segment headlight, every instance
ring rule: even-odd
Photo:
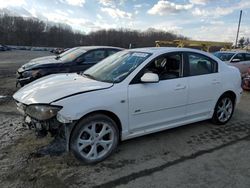
[[[24,73],[22,74],[24,78],[25,77],[36,77],[39,72],[39,70],[33,70],[29,71],[22,72]]]
[[[39,120],[47,120],[55,116],[60,109],[61,111],[62,107],[60,106],[43,105],[29,105],[28,107],[27,105],[26,111],[25,111],[27,115],[28,115],[33,118]]]

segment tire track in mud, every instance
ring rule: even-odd
[[[3,151],[5,147],[9,147],[10,146],[15,142],[16,138],[18,138],[22,137],[25,133],[26,132],[22,131],[26,129],[22,126],[22,117],[13,113],[1,113],[0,111],[0,122],[1,120],[0,127],[0,150]],[[0,151],[0,157],[1,155],[2,151],[1,153]]]
[[[209,130],[203,132],[197,135],[192,135],[189,140],[185,142],[192,148],[199,145],[208,144],[212,144],[213,147],[209,147],[205,149],[198,150],[195,152],[188,155],[182,156],[174,160],[165,163],[159,166],[147,169],[132,173],[126,176],[121,177],[98,185],[94,185],[93,188],[106,188],[115,187],[120,185],[124,185],[136,179],[141,177],[148,176],[156,172],[161,171],[165,169],[174,165],[188,161],[196,158],[200,156],[208,154],[221,149],[228,146],[232,145],[245,140],[250,140],[250,124],[249,120],[242,120],[240,121],[230,122],[226,125],[222,126],[217,126]]]
[[[153,144],[159,141],[164,145],[163,138],[170,136],[167,142],[174,137],[185,132],[183,139],[174,142],[185,146],[190,153],[181,152],[174,158],[169,159],[168,156],[175,152],[174,148],[168,152],[168,147],[163,151],[158,147],[159,153],[150,152],[141,156],[138,160],[135,156],[127,157],[122,156],[126,153],[130,152],[136,148],[133,141],[125,142],[126,147],[120,147],[125,150],[117,153],[115,157],[97,165],[88,167],[80,164],[73,158],[49,158],[33,159],[30,163],[28,160],[29,152],[33,150],[38,146],[37,142],[31,142],[23,135],[28,135],[22,130],[20,122],[22,121],[22,117],[8,114],[4,115],[0,113],[0,128],[4,129],[3,126],[9,127],[5,129],[12,131],[11,136],[14,135],[14,139],[9,142],[7,141],[5,147],[0,146],[0,149],[4,156],[0,157],[0,168],[4,169],[8,172],[0,171],[0,186],[2,181],[7,184],[14,182],[22,187],[31,187],[40,183],[50,186],[50,179],[57,178],[58,182],[70,186],[69,181],[73,186],[86,187],[114,187],[120,185],[126,184],[131,181],[151,174],[182,162],[194,159],[199,156],[204,155],[249,138],[250,134],[250,122],[248,119],[242,120],[232,120],[227,125],[221,126],[212,125],[207,121],[169,130],[165,132],[157,133],[147,137],[141,138],[134,143],[139,142],[139,145],[143,146],[142,142],[146,142],[146,150],[148,143]],[[163,159],[154,166],[149,166],[146,170],[145,167],[139,169],[138,166],[156,159],[157,158]],[[24,147],[29,147],[29,149],[21,150],[20,146],[16,148],[15,143],[24,144]],[[119,174],[114,174],[118,171],[122,171],[128,167],[132,169],[127,172]],[[95,174],[90,178],[84,177],[91,172]],[[64,177],[56,174],[63,170],[64,172]],[[50,159],[55,160],[53,163],[47,163]],[[13,152],[18,152],[14,156],[10,156]],[[0,143],[3,142],[0,132]],[[102,174],[105,179],[100,179]],[[9,135],[5,135],[5,138],[9,138]],[[66,165],[61,165],[64,163],[69,163]],[[108,171],[112,172],[107,175]],[[95,176],[97,179],[92,178]],[[12,126],[8,126],[12,123]]]
[[[29,141],[32,137],[31,131],[27,128],[23,126],[23,122],[22,124],[23,117],[14,113],[0,113],[0,170],[0,187],[34,187],[29,183],[32,183],[32,178],[31,174],[26,174],[24,170],[27,166],[27,161],[29,154],[29,148],[28,144],[32,146],[33,143]],[[22,180],[25,175],[29,177],[27,182]],[[19,146],[24,145],[21,147]],[[20,179],[17,181],[15,180]]]
[[[221,126],[217,126],[211,130],[205,131],[204,132],[197,135],[192,135],[190,140],[189,140],[186,142],[190,145],[196,146],[194,145],[208,144],[215,141],[218,143],[220,142],[225,143],[226,143],[229,141],[236,140],[239,138],[240,138],[246,134],[250,133],[250,120],[241,120],[239,121],[229,122],[228,124]]]

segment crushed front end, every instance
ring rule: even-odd
[[[54,139],[50,144],[41,148],[37,150],[38,155],[47,155],[47,154],[51,155],[56,154],[54,155],[59,155],[66,151],[68,151],[68,146],[69,136],[71,129],[72,126],[67,126],[72,124],[62,123],[57,120],[57,112],[63,107],[44,104],[38,104],[26,105],[17,101],[16,102],[18,111],[24,116],[24,126],[29,127],[27,128],[35,130],[36,136],[39,138],[46,137],[49,133]]]
[[[24,125],[26,125],[30,129],[34,129],[36,133],[36,136],[40,138],[47,136],[47,135],[49,132],[52,137],[59,135],[57,134],[60,134],[60,128],[61,130],[63,126],[64,125],[59,122],[58,122],[56,118],[52,118],[48,120],[42,121],[37,120],[30,117],[31,116],[26,115],[24,118]]]
[[[63,125],[63,124],[59,122],[56,118],[57,112],[63,107],[58,106],[54,106],[45,104],[38,104],[26,105],[17,101],[16,102],[18,111],[24,116],[24,125],[28,126],[30,129],[34,129],[39,137],[41,137],[46,136],[49,132],[52,136],[56,136]]]

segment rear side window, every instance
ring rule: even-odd
[[[245,54],[246,61],[250,61],[250,54],[248,53]]]
[[[217,63],[213,60],[208,57],[205,56],[200,54],[192,53],[188,53],[189,69],[189,76],[193,76],[200,75],[209,74],[217,72]]]
[[[108,49],[107,52],[108,52],[108,56],[113,55],[113,54],[118,52],[118,50],[110,49]]]

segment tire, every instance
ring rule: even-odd
[[[113,153],[117,146],[119,141],[119,131],[116,124],[114,120],[105,115],[101,114],[93,114],[79,121],[73,131],[71,135],[70,144],[70,148],[76,158],[85,163],[90,164],[101,162]]]
[[[214,124],[221,125],[226,124],[231,118],[233,114],[235,105],[235,101],[233,97],[231,95],[225,94],[226,95],[222,95],[217,102],[215,107],[214,112],[212,119],[212,121]]]

